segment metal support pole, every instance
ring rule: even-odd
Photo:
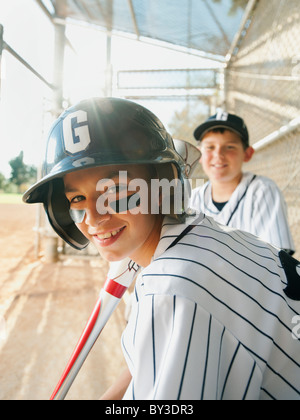
[[[64,62],[64,58],[66,39],[65,32],[66,28],[63,26],[55,24],[54,26],[55,30],[55,52],[53,74],[53,82],[56,89],[54,91],[54,96],[53,100],[54,104],[53,112],[55,119],[59,116],[62,110],[63,96],[63,82]]]
[[[106,71],[105,90],[105,96],[107,97],[111,97],[112,95],[112,69],[111,58],[112,38],[111,33],[107,33],[106,52],[107,50],[106,57]]]
[[[249,0],[246,9],[239,29],[235,36],[230,48],[225,58],[226,65],[224,71],[224,109],[227,110],[228,106],[229,82],[228,83],[230,69],[235,52],[238,46],[245,29],[249,22],[257,4],[258,0]]]
[[[2,52],[4,49],[9,53],[24,66],[51,89],[54,90],[55,86],[47,81],[43,76],[39,73],[25,60],[9,45],[5,42],[3,38],[3,34],[4,30],[2,25],[0,25],[0,60],[1,58]]]
[[[253,149],[254,148],[256,152],[278,141],[284,137],[295,131],[300,129],[300,117],[297,117],[288,123],[287,125],[283,126],[277,130],[260,140],[253,145]]]
[[[3,49],[4,45],[2,44],[4,44],[3,37],[4,32],[4,28],[2,24],[0,24],[0,57],[2,54]]]
[[[2,75],[1,70],[2,72],[1,62],[2,64],[2,54],[4,47],[4,41],[3,36],[4,32],[4,28],[2,24],[0,24],[0,100],[1,98],[1,84],[2,78],[1,80]]]
[[[113,14],[113,0],[108,0],[107,3],[108,16],[106,21],[107,29],[106,55],[106,69],[105,92],[105,96],[107,97],[111,97],[112,95],[112,84],[113,72],[111,60],[112,48],[112,38]]]
[[[57,25],[55,23],[55,55],[53,73],[53,82],[55,87],[53,101],[53,114],[54,118],[58,117],[62,111],[63,95],[63,81],[64,59],[65,45],[66,41],[65,32],[65,26]],[[46,240],[45,255],[46,261],[50,263],[58,261],[58,236],[54,232],[48,223],[46,231]]]

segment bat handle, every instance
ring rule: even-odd
[[[90,317],[75,349],[50,399],[51,400],[63,400],[67,394],[78,373],[87,357],[94,344],[108,320],[117,306],[123,295],[133,281],[138,270],[138,266],[133,263],[129,260],[123,261],[118,266],[114,265],[109,271],[108,276],[114,274],[114,279],[108,278],[101,291],[98,299]]]
[[[65,397],[77,375],[81,366],[76,368],[76,362],[84,347],[93,329],[100,312],[102,296],[101,298],[101,294],[98,299],[91,315],[81,336],[75,348],[65,369],[54,391],[51,396],[50,400],[63,400]],[[80,364],[82,365],[84,361]]]

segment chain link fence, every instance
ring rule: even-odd
[[[283,192],[288,208],[289,220],[296,245],[296,258],[300,257],[300,142],[300,17],[299,0],[258,0],[253,10],[239,41],[226,71],[226,91],[225,98],[228,111],[238,114],[244,118],[249,128],[251,143],[257,149],[252,161],[246,166],[247,170],[269,177],[275,181]]]

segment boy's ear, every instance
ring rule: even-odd
[[[244,162],[249,162],[252,158],[255,152],[254,148],[251,146],[249,146],[245,151],[245,155]]]

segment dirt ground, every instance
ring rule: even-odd
[[[21,204],[0,204],[0,380],[0,400],[45,400],[49,399],[83,330],[96,301],[108,269],[107,263],[99,258],[84,260],[72,257],[50,264],[45,262],[43,256],[35,257],[35,234],[33,230],[35,224],[36,206]],[[66,399],[70,400],[83,399],[98,399],[107,388],[112,384],[124,365],[120,342],[121,335],[126,323],[124,317],[124,302],[121,303],[109,321],[87,359],[75,381]]]

